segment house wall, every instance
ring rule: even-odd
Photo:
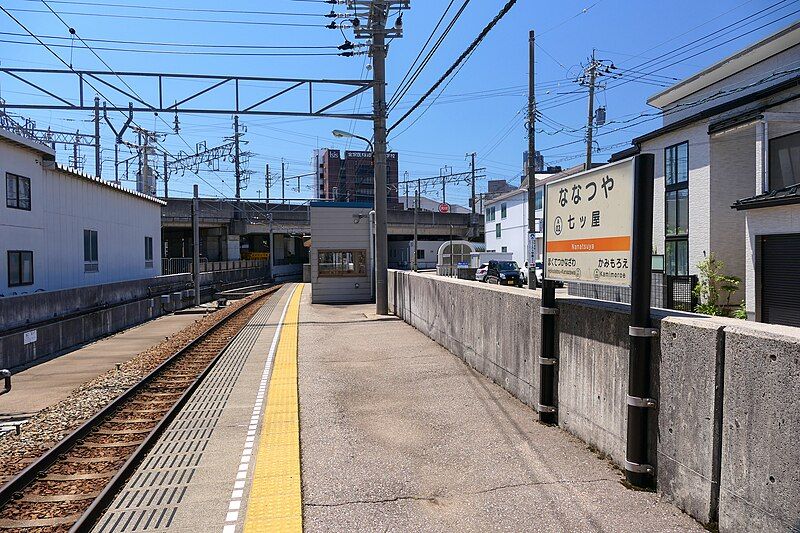
[[[153,277],[161,274],[161,205],[61,171],[43,168],[38,152],[6,143],[0,143],[0,178],[5,189],[6,171],[31,179],[31,211],[8,208],[4,198],[0,205],[0,229],[3,237],[0,241],[0,295],[23,294]],[[8,288],[7,250],[31,250],[34,258],[34,285]],[[98,230],[98,248],[99,272],[84,273],[83,229]],[[153,266],[149,268],[145,265],[144,236],[153,237]]]
[[[318,303],[369,302],[372,298],[370,267],[371,263],[369,207],[322,207],[311,205],[311,221],[312,243],[310,256],[312,291],[312,303]],[[319,277],[319,250],[357,250],[367,250],[366,274],[362,276],[330,277]]]
[[[689,274],[697,274],[697,264],[704,259],[710,248],[711,230],[709,216],[711,207],[710,188],[710,149],[707,122],[699,122],[695,124],[642,143],[641,149],[642,153],[653,153],[655,157],[654,180],[654,195],[653,244],[656,254],[663,255],[665,251],[665,148],[688,140],[689,190]]]
[[[667,112],[664,116],[663,124],[666,125],[729,100],[745,96],[750,93],[762,90],[766,87],[764,83],[744,88],[774,74],[793,69],[800,65],[800,46],[794,46],[731,76],[710,85],[677,101],[666,108]],[[797,71],[775,76],[768,83],[775,84],[789,77],[797,75]],[[722,91],[729,91],[733,89],[741,89],[721,97],[715,97]],[[693,103],[706,99],[702,104]],[[753,106],[759,105],[754,102]]]
[[[711,154],[710,195],[713,200],[710,204],[710,236],[709,251],[714,253],[715,257],[724,263],[724,274],[738,277],[745,282],[745,241],[742,237],[745,233],[745,214],[730,208],[737,199],[749,197],[756,194],[756,156],[756,129],[754,124],[712,136],[710,140]],[[732,295],[731,302],[735,305],[745,297],[745,289],[743,285],[738,292]]]
[[[745,301],[748,319],[756,320],[756,311],[760,303],[757,288],[756,266],[758,258],[758,237],[762,235],[800,233],[800,205],[792,205],[753,209],[739,213],[746,216],[746,220],[745,279],[746,294]]]
[[[505,199],[489,202],[486,207],[491,206],[496,207],[496,220],[489,222],[485,222],[485,233],[486,251],[492,251],[501,252],[503,247],[507,247],[507,252],[514,254],[512,259],[522,266],[528,258],[528,213],[527,190],[521,190],[516,194]],[[541,232],[537,232],[537,257],[541,260],[543,245],[543,236]],[[504,220],[501,216],[501,206],[504,202],[507,206],[507,215]],[[501,223],[501,238],[496,237],[495,227],[497,223]],[[541,219],[543,216],[543,210],[536,210],[535,217]]]

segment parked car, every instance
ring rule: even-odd
[[[498,261],[492,260],[488,262],[488,268],[485,279],[488,283],[504,285],[514,285],[518,287],[522,287],[522,278],[519,267],[515,261]]]
[[[542,285],[543,277],[543,261],[536,261],[534,268],[534,287],[538,287]],[[523,276],[523,283],[527,283],[530,276],[529,268],[529,264],[526,260],[525,265],[526,266],[519,268]]]
[[[486,282],[486,277],[488,270],[488,263],[482,263],[476,271],[475,276],[476,281],[482,282]]]

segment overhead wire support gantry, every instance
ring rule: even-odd
[[[119,107],[119,111],[208,114],[317,117],[338,118],[357,120],[372,120],[374,115],[366,113],[333,112],[332,109],[372,88],[372,80],[348,79],[280,78],[274,77],[238,76],[149,72],[113,72],[96,70],[17,68],[0,67],[0,73],[7,75],[33,88],[40,93],[35,96],[48,96],[52,101],[48,103],[6,103],[5,107],[11,109],[36,109],[86,111],[94,111],[94,105],[86,98],[87,80],[104,85],[132,102],[132,107]],[[285,94],[307,90],[308,106],[292,110],[272,110],[263,108],[266,104]],[[233,97],[225,107],[212,108],[204,107],[190,107],[198,98],[224,86],[233,86]],[[321,105],[316,104],[314,87],[319,85],[347,87],[350,92],[332,102],[328,101]],[[77,83],[70,92],[55,92],[48,90],[38,78],[64,76],[75,78]],[[124,78],[133,78],[150,83],[156,96],[152,99],[133,94],[129,88],[119,81]],[[167,82],[182,80],[206,81],[209,85],[198,91],[184,93],[168,87]],[[264,97],[246,101],[240,90],[242,82],[253,84],[264,83]],[[285,84],[279,91],[265,84]],[[222,97],[230,98],[230,94],[218,90]],[[258,88],[250,87],[248,93],[258,92]]]

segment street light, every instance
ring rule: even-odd
[[[332,131],[333,137],[342,138],[355,138],[363,141],[367,143],[369,147],[369,151],[374,154],[374,150],[372,142],[367,138],[352,133],[337,129]]]

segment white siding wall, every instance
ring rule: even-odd
[[[715,96],[721,91],[727,91],[734,88],[741,87],[757,82],[777,72],[782,72],[800,66],[800,46],[793,47],[709,86],[685,97],[668,107],[668,109],[676,108],[674,111],[664,116],[664,126],[708,108],[721,104],[728,100],[735,99],[766,88],[769,84],[761,84],[718,98],[711,98],[702,104],[696,105],[684,105]],[[775,84],[797,74],[796,71],[774,78],[768,83]]]
[[[62,172],[42,169],[38,153],[0,142],[0,178],[3,188],[0,210],[0,293],[29,293],[38,290],[53,290],[150,277],[160,275],[161,265],[161,205]],[[34,282],[32,286],[8,288],[7,250],[33,250],[34,260]],[[7,171],[31,178],[31,211],[7,208],[5,200],[5,177]],[[95,273],[84,273],[83,229],[98,230],[99,271]],[[153,237],[153,268],[145,268],[144,236]]]
[[[746,214],[746,254],[745,258],[746,270],[746,289],[745,304],[749,319],[755,319],[755,312],[758,304],[756,290],[756,265],[758,245],[758,236],[763,235],[800,233],[800,205],[794,205],[754,209],[739,213]]]
[[[312,291],[312,302],[320,303],[367,302],[371,300],[371,283],[370,270],[371,252],[369,248],[370,240],[369,213],[371,208],[321,207],[311,206],[311,223],[312,245],[310,255]],[[358,249],[367,250],[366,277],[319,277],[318,254],[320,250],[355,250]],[[354,223],[354,213],[362,216],[358,223]]]
[[[642,153],[654,153],[655,160],[653,245],[657,254],[665,254],[665,181],[664,148],[688,140],[689,191],[689,274],[697,274],[697,264],[704,259],[710,248],[710,223],[709,219],[710,205],[709,179],[710,173],[710,155],[708,125],[705,121],[693,125],[642,143]]]
[[[713,136],[710,141],[711,155],[710,195],[713,200],[710,204],[710,241],[709,248],[717,258],[723,261],[725,274],[739,277],[744,283],[745,275],[745,214],[730,208],[736,200],[756,195],[756,130],[754,125]],[[743,286],[741,291],[732,297],[732,303],[737,303],[745,296]]]

